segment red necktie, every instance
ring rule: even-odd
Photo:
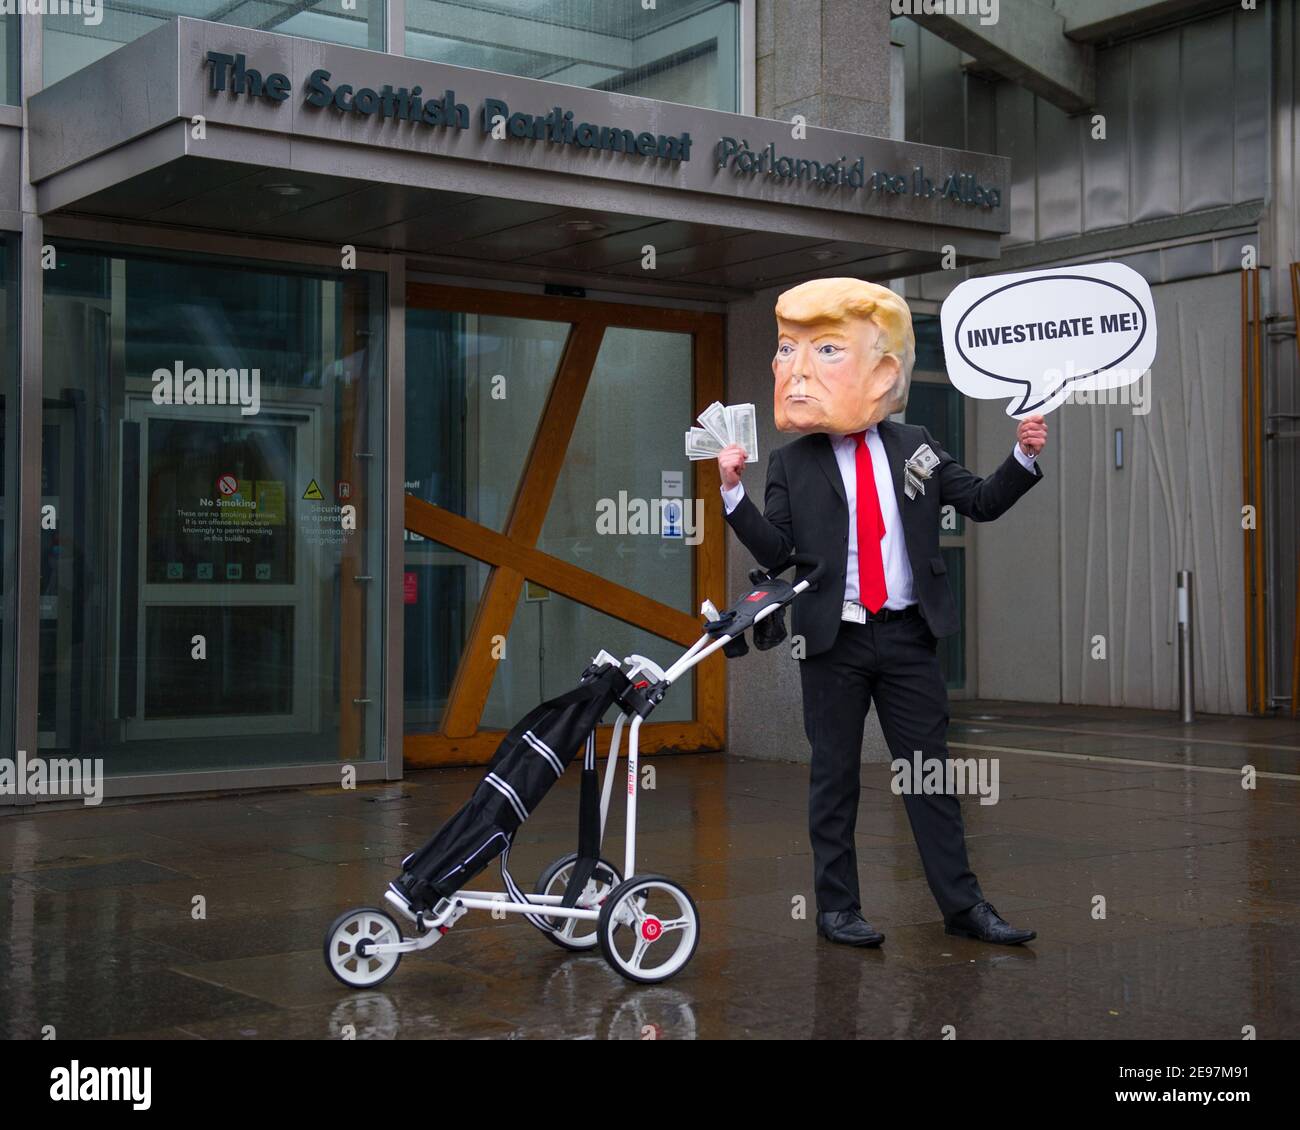
[[[882,608],[888,596],[886,585],[881,540],[886,532],[877,492],[872,458],[864,432],[855,433],[857,546],[859,577],[859,599],[873,614]]]

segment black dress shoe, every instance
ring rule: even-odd
[[[1011,945],[1023,944],[1036,938],[1036,931],[1011,927],[988,901],[982,901],[948,919],[945,924],[945,934],[969,938],[994,944]]]
[[[819,912],[817,916],[817,930],[820,935],[835,943],[863,947],[877,947],[884,941],[884,935],[871,926],[857,911],[848,910],[832,912]]]

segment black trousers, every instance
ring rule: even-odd
[[[827,912],[860,909],[854,835],[859,807],[861,751],[866,715],[873,701],[892,758],[912,760],[914,752],[947,761],[948,696],[937,656],[937,641],[918,612],[886,622],[842,622],[835,643],[828,651],[800,661],[805,731],[812,748],[809,819],[818,910]],[[956,795],[906,793],[903,798],[927,879],[942,913],[946,918],[984,899],[967,857],[960,801]]]

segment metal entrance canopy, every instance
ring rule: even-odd
[[[631,283],[686,297],[724,297],[827,273],[886,279],[947,265],[997,258],[1000,234],[1009,230],[1009,160],[1001,157],[756,118],[179,18],[35,95],[29,102],[31,169],[40,211],[405,252],[443,271],[625,288]],[[646,247],[654,248],[654,269],[645,267]]]

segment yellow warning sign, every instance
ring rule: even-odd
[[[324,500],[323,494],[315,479],[312,479],[301,497],[305,500],[320,501]]]

